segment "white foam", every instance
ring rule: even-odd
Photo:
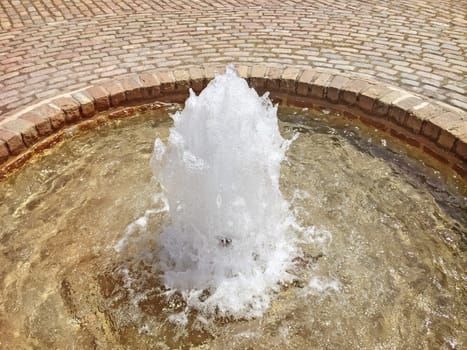
[[[188,318],[186,313],[184,312],[180,312],[180,313],[169,315],[168,319],[169,321],[169,322],[173,323],[179,327],[185,327],[188,323]]]
[[[309,294],[322,293],[329,290],[332,291],[336,291],[336,292],[340,290],[340,286],[338,281],[336,280],[331,279],[317,276],[313,276],[309,281],[306,287],[303,289],[302,293],[306,294],[307,295]]]
[[[228,67],[224,74],[217,76],[198,97],[191,91],[184,110],[173,115],[174,123],[166,146],[158,138],[155,143],[151,164],[155,175],[163,187],[170,210],[170,220],[159,239],[160,253],[160,266],[166,286],[181,291],[189,307],[195,308],[204,314],[247,318],[259,316],[268,308],[274,292],[278,290],[280,281],[287,281],[292,278],[287,271],[292,265],[291,261],[298,253],[295,236],[293,230],[294,218],[279,189],[280,166],[291,141],[285,140],[280,135],[277,122],[277,109],[266,96],[261,97],[238,76],[233,67]]]
[[[169,206],[166,197],[162,193],[158,192],[153,194],[152,199],[152,206],[148,209],[146,209],[144,214],[129,224],[126,228],[123,236],[113,247],[114,251],[120,252],[124,249],[127,244],[129,238],[138,232],[142,233],[145,237],[151,232],[148,232],[148,224],[152,215],[160,213],[164,213],[169,210]]]

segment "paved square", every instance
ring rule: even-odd
[[[463,1],[437,0],[420,1],[404,0],[383,1],[335,0],[284,0],[255,1],[245,0],[177,0],[173,1],[125,0],[52,0],[1,0],[0,5],[0,120],[24,107],[61,93],[72,91],[111,77],[163,67],[186,67],[217,63],[259,63],[328,69],[332,72],[345,72],[386,82],[466,110],[467,65],[466,60],[467,3]]]

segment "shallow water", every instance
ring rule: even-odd
[[[435,171],[404,155],[404,149],[359,126],[350,126],[336,116],[290,108],[279,108],[281,133],[289,139],[296,130],[301,134],[288,150],[288,159],[282,166],[281,189],[303,227],[312,227],[307,232],[311,243],[302,246],[306,256],[296,259],[296,282],[282,287],[264,317],[248,321],[217,320],[214,324],[203,325],[193,314],[183,314],[184,303],[178,294],[167,294],[150,263],[156,242],[145,232],[159,232],[166,212],[157,194],[160,189],[152,176],[149,164],[154,138],[167,139],[170,122],[165,111],[158,111],[111,124],[69,140],[48,151],[0,183],[0,276],[2,283],[0,298],[0,347],[7,349],[38,348],[160,349],[196,347],[206,349],[319,349],[461,349],[467,345],[467,290],[466,262],[467,190],[464,183],[452,179],[452,173]],[[114,248],[126,234],[128,244],[118,253]]]

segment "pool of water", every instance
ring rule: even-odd
[[[461,349],[467,345],[467,186],[449,170],[437,171],[408,156],[405,148],[377,133],[328,113],[284,107],[279,108],[280,127],[285,139],[300,134],[289,149],[281,170],[281,190],[308,238],[301,248],[305,255],[296,258],[295,281],[281,287],[264,317],[251,320],[218,319],[204,324],[192,314],[183,314],[184,302],[180,296],[165,289],[146,254],[157,250],[157,236],[167,215],[157,182],[153,179],[149,163],[155,138],[167,139],[171,122],[168,114],[181,107],[175,106],[114,122],[70,139],[36,157],[20,170],[0,182],[0,347],[7,349],[38,348],[160,349],[181,348],[216,349]],[[116,251],[123,238],[125,246]]]

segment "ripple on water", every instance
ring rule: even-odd
[[[282,287],[262,319],[232,321],[222,318],[207,327],[196,313],[186,314],[184,299],[178,294],[165,288],[152,264],[157,258],[157,242],[155,238],[167,213],[156,194],[161,191],[148,166],[154,137],[167,139],[169,123],[166,111],[158,111],[85,133],[52,149],[0,183],[0,277],[2,281],[0,296],[0,345],[7,348],[39,347],[46,348],[182,348],[194,347],[217,349],[325,348],[332,349],[353,348],[371,349],[380,348],[463,348],[466,344],[466,233],[467,213],[465,184],[453,180],[452,174],[436,171],[406,156],[406,150],[361,126],[351,125],[335,116],[289,108],[279,108],[281,133],[288,139],[296,130],[300,136],[289,148],[287,161],[282,164],[280,183],[282,192],[302,226],[314,228],[303,233],[307,239],[302,245],[304,256],[294,261],[296,280]],[[127,226],[146,216],[130,233],[132,243],[119,253],[112,248],[125,236]]]

